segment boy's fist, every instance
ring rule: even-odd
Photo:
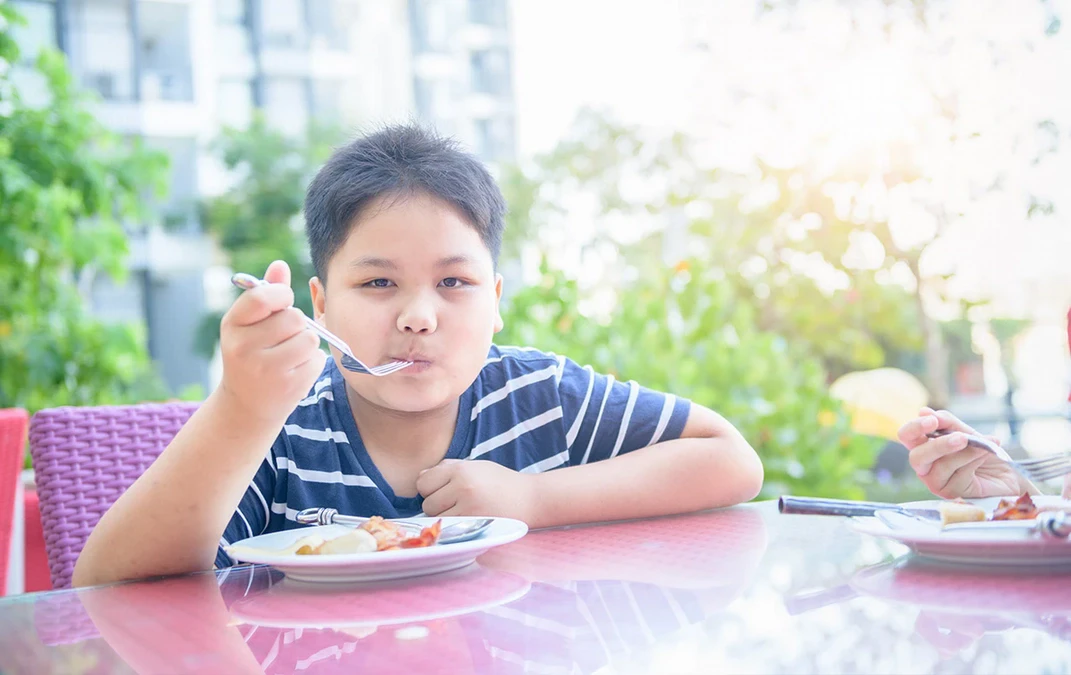
[[[264,277],[269,284],[246,290],[238,298],[222,319],[220,341],[223,364],[221,391],[254,417],[281,424],[297,404],[308,392],[323,368],[327,356],[319,347],[319,336],[306,327],[304,314],[293,306],[294,296],[290,284],[290,271],[285,262],[275,261],[268,268]]]

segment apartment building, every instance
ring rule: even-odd
[[[230,302],[229,270],[198,222],[197,200],[226,190],[230,179],[208,147],[225,126],[244,127],[259,108],[270,124],[286,134],[301,134],[314,118],[357,129],[380,122],[419,119],[457,137],[491,163],[511,160],[515,153],[508,0],[10,0],[29,22],[19,33],[27,61],[43,44],[57,47],[67,54],[76,82],[100,96],[95,114],[116,133],[143,138],[149,146],[167,153],[171,159],[168,198],[153,206],[151,222],[131,225],[131,276],[121,287],[101,278],[92,288],[93,311],[109,319],[146,322],[150,351],[166,381],[175,391],[192,384],[210,387],[214,379],[212,364],[191,348],[203,314]]]

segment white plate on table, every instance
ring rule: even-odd
[[[368,582],[415,577],[458,569],[472,563],[479,555],[492,548],[518,540],[527,533],[527,525],[521,521],[505,518],[494,518],[492,523],[481,537],[469,541],[418,548],[339,555],[313,555],[275,554],[270,551],[285,549],[301,538],[313,534],[329,539],[345,534],[353,528],[339,524],[292,529],[249,538],[236,542],[226,549],[233,559],[243,562],[271,565],[292,579],[309,582]],[[454,523],[471,519],[467,517],[446,517],[442,519],[444,528]],[[410,518],[406,521],[417,522],[424,526],[432,525],[438,518]]]
[[[893,529],[877,518],[853,518],[852,528],[858,532],[899,542],[907,546],[917,555],[940,561],[977,565],[1054,566],[1071,566],[1071,539],[1052,539],[1029,533],[1020,528],[1010,527],[1002,522],[991,523],[991,527],[957,531],[944,531],[924,523]],[[968,500],[991,513],[999,503],[999,498]],[[1037,496],[1032,498],[1039,507],[1067,503],[1057,497]],[[901,504],[906,507],[937,509],[942,500],[929,500]]]

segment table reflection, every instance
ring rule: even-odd
[[[292,581],[267,568],[242,567],[220,572],[62,594],[35,606],[39,640],[56,644],[65,638],[47,631],[61,624],[67,637],[107,643],[92,647],[94,666],[103,672],[120,665],[138,672],[323,673],[399,671],[429,673],[589,672],[628,661],[683,629],[697,625],[726,608],[750,582],[768,545],[762,515],[749,508],[671,518],[534,532],[518,542],[488,552],[473,565],[454,572],[402,581],[352,585],[320,585]],[[39,656],[38,666],[56,653],[54,649]]]
[[[911,554],[892,562],[865,568],[855,573],[847,583],[817,592],[786,598],[786,606],[791,614],[798,614],[861,597],[874,598],[915,610],[914,632],[945,658],[963,654],[985,635],[1020,628],[1036,629],[1064,642],[1071,642],[1071,568],[959,566],[932,561]]]

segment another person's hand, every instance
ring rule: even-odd
[[[910,464],[927,488],[936,495],[945,498],[976,498],[1019,495],[1032,488],[1006,463],[988,451],[968,446],[965,434],[978,433],[948,412],[923,408],[918,417],[904,424],[898,431],[898,439],[908,448]],[[964,433],[953,433],[936,438],[929,438],[928,434],[938,430],[951,430]],[[989,437],[995,444],[999,439]]]
[[[293,307],[294,297],[290,284],[290,271],[285,262],[277,261],[268,266],[264,279],[270,283],[243,292],[222,319],[220,340],[223,365],[223,373],[220,391],[250,416],[274,422],[283,420],[308,393],[324,366],[326,355],[319,347],[320,341],[316,333],[308,329],[302,311]]]
[[[424,498],[423,511],[429,516],[491,516],[515,518],[527,523],[531,523],[533,498],[531,487],[532,474],[523,474],[491,461],[479,460],[459,460],[447,459],[421,473],[417,481],[417,489]]]

